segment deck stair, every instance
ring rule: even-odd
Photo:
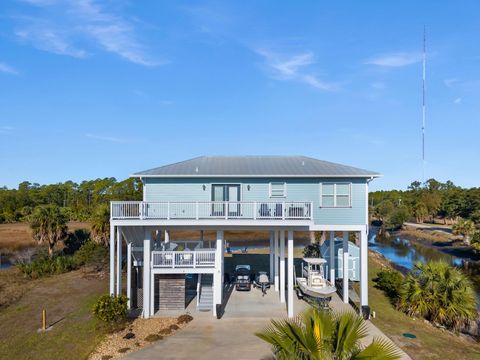
[[[199,297],[198,310],[201,311],[211,311],[213,306],[213,274],[202,274],[201,277]]]

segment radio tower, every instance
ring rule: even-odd
[[[425,125],[426,119],[425,104],[426,70],[426,30],[424,25],[423,42],[423,62],[422,85],[422,182],[425,182]]]

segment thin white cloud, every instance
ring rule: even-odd
[[[129,142],[125,139],[124,139],[116,137],[106,136],[89,133],[86,133],[85,136],[92,139],[110,142],[123,143]]]
[[[402,67],[410,65],[422,61],[422,54],[414,52],[397,52],[399,53],[394,53],[378,55],[367,60],[365,64],[378,66],[385,67]]]
[[[33,46],[41,50],[57,54],[58,55],[65,55],[77,58],[84,58],[88,55],[87,51],[78,48],[71,44],[67,34],[63,34],[60,30],[44,26],[44,24],[34,23],[28,27],[16,31],[15,34],[20,40],[31,42]]]
[[[385,83],[381,82],[374,82],[370,84],[370,87],[373,89],[377,90],[381,90],[385,89],[386,86]]]
[[[147,53],[143,45],[138,41],[135,27],[133,22],[121,16],[107,11],[105,3],[100,5],[91,0],[27,0],[25,1],[41,10],[35,18],[31,17],[16,18],[22,22],[15,32],[20,39],[30,43],[36,48],[57,54],[71,56],[77,58],[84,58],[94,51],[93,45],[107,51],[115,54],[130,62],[145,66],[154,66],[166,63],[153,60]]]
[[[168,106],[166,105],[172,105],[174,102],[170,100],[161,100],[159,101],[160,105]]]
[[[454,99],[453,103],[457,105],[461,104],[462,100],[462,99],[463,98],[459,97],[455,99]]]
[[[310,70],[310,66],[315,64],[313,52],[309,51],[293,55],[286,55],[280,54],[264,49],[256,49],[255,52],[264,58],[267,67],[274,78],[280,80],[290,80],[304,83],[318,89],[326,91],[333,91],[338,90],[338,84],[327,82],[322,80]]]
[[[131,92],[134,92],[132,93],[139,97],[145,97],[147,96],[146,93],[140,90],[136,89],[135,89]]]
[[[9,126],[0,126],[0,134],[10,134],[14,129],[13,127]]]
[[[0,72],[13,75],[17,75],[18,73],[14,68],[4,63],[0,63]]]
[[[444,82],[445,86],[450,87],[451,87],[455,84],[459,82],[460,81],[456,78],[447,78],[449,79],[444,79]]]

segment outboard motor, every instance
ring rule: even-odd
[[[259,272],[259,273],[256,279],[255,280],[255,287],[261,288],[262,292],[262,296],[264,296],[265,295],[268,288],[270,288],[270,283],[269,278],[266,272]]]

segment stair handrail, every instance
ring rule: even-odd
[[[198,274],[197,283],[197,308],[199,307],[200,301],[201,291],[202,287],[201,284],[202,274]]]

